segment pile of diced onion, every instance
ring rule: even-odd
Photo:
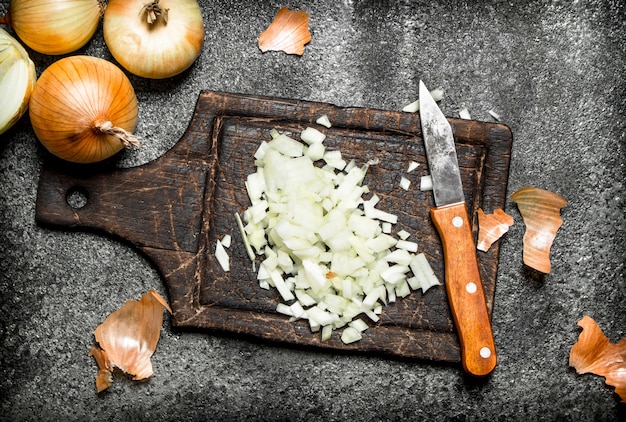
[[[277,304],[276,311],[290,317],[291,321],[306,319],[313,333],[321,330],[321,341],[329,340],[334,329],[343,328],[341,338],[345,344],[360,340],[368,326],[362,316],[377,323],[383,306],[418,289],[426,292],[431,286],[440,284],[422,252],[417,254],[417,243],[409,240],[410,234],[401,229],[395,238],[391,233],[398,217],[377,207],[380,197],[370,193],[363,181],[370,162],[360,166],[353,161],[345,162],[339,150],[326,150],[325,133],[308,126],[300,134],[301,142],[274,129],[270,141],[262,141],[254,156],[257,171],[247,176],[246,185],[251,204],[241,218],[235,214],[248,254],[253,263],[259,254],[262,258],[257,275],[261,288],[276,288],[283,301]]]

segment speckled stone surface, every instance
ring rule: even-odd
[[[552,273],[541,278],[521,264],[524,226],[515,204],[509,198],[506,209],[517,221],[503,239],[493,318],[500,363],[490,378],[480,382],[468,379],[457,366],[312,351],[271,345],[220,334],[174,330],[166,316],[154,362],[155,375],[143,383],[118,376],[107,393],[96,395],[94,380],[97,365],[88,354],[95,327],[122,304],[151,288],[168,295],[153,265],[126,244],[90,233],[58,231],[35,224],[34,209],[39,171],[47,155],[35,137],[27,117],[0,138],[0,420],[367,420],[560,420],[626,420],[625,406],[599,376],[578,376],[568,365],[569,352],[580,331],[576,324],[585,314],[594,318],[612,342],[626,337],[626,186],[626,79],[626,8],[623,1],[443,1],[358,1],[276,2],[200,0],[207,34],[201,57],[188,72],[169,80],[151,81],[131,76],[139,100],[140,120],[137,131],[144,148],[119,155],[119,167],[139,166],[161,156],[181,137],[192,114],[198,93],[204,89],[328,102],[343,106],[359,106],[397,110],[416,99],[419,79],[446,92],[440,108],[450,117],[466,106],[474,119],[491,121],[491,109],[512,129],[514,140],[508,192],[530,185],[557,192],[570,202],[562,212],[564,222],[552,247]],[[260,52],[255,41],[282,5],[309,11],[312,40],[301,57]],[[80,53],[111,59],[100,31]],[[31,52],[39,73],[57,58]],[[0,13],[7,10],[8,0],[1,0]]]

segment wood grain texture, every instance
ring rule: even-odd
[[[496,352],[489,314],[487,310],[483,287],[477,260],[477,250],[473,240],[467,212],[464,203],[460,203],[431,209],[430,213],[442,241],[444,254],[445,284],[448,295],[448,299],[461,347],[461,362],[467,373],[476,376],[485,376],[492,372],[497,362]]]
[[[274,312],[279,293],[260,289],[242,243],[234,218],[234,212],[243,213],[249,204],[244,184],[246,175],[255,170],[252,156],[261,140],[268,140],[271,127],[295,136],[305,127],[312,125],[319,116],[327,114],[333,124],[331,129],[321,128],[327,135],[327,147],[341,150],[345,158],[361,164],[378,157],[380,164],[369,168],[365,183],[383,199],[378,207],[399,214],[397,230],[404,229],[412,233],[440,279],[444,279],[442,245],[428,212],[433,205],[432,194],[420,192],[417,174],[409,191],[398,188],[400,176],[405,175],[409,161],[419,162],[422,175],[427,168],[418,114],[362,108],[342,108],[323,103],[202,91],[188,129],[172,149],[158,159],[137,168],[117,169],[110,166],[76,167],[53,161],[45,164],[41,174],[36,207],[36,218],[39,223],[67,229],[94,230],[130,242],[151,260],[162,275],[173,311],[172,322],[177,327],[229,332],[275,342],[353,352],[377,353],[392,356],[450,362],[460,362],[459,344],[444,288],[435,287],[426,293],[416,292],[384,308],[380,321],[365,332],[361,341],[348,345],[342,344],[337,333],[327,342],[321,344],[318,333],[312,334],[305,322],[290,323],[287,318]],[[474,238],[477,231],[477,211],[479,207],[490,213],[494,208],[504,208],[512,139],[510,129],[504,125],[449,118],[455,135],[458,157]],[[499,247],[497,242],[487,253],[479,252],[478,259],[489,315],[492,309],[496,282]],[[234,241],[230,249],[231,271],[224,274],[213,255],[216,240],[229,233]],[[66,196],[76,189],[88,197],[86,203],[80,210],[70,206]]]

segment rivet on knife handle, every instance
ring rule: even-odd
[[[445,269],[445,282],[451,309],[461,344],[461,358],[464,369],[470,374],[476,376],[485,376],[492,372],[495,367],[497,359],[492,330],[477,262],[475,245],[473,239],[465,203],[461,203],[452,205],[431,209],[431,217],[443,242]]]

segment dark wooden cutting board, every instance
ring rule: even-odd
[[[72,166],[51,159],[45,164],[40,177],[35,217],[39,223],[68,229],[95,230],[129,242],[149,257],[161,274],[168,290],[173,326],[235,333],[276,342],[331,349],[374,353],[438,361],[458,362],[460,358],[458,341],[449,309],[444,286],[434,287],[424,294],[418,291],[383,308],[381,320],[366,331],[361,341],[344,346],[337,331],[329,341],[321,343],[319,333],[311,333],[306,321],[289,322],[287,317],[274,312],[280,297],[276,291],[260,289],[233,216],[244,213],[250,203],[243,183],[247,175],[255,171],[253,155],[262,140],[269,140],[269,130],[274,128],[295,136],[306,126],[315,126],[327,134],[327,148],[340,150],[346,160],[355,159],[360,166],[370,159],[379,158],[380,164],[370,167],[364,182],[383,199],[377,207],[400,215],[394,231],[406,229],[425,254],[440,280],[444,280],[441,242],[429,217],[429,209],[433,204],[432,193],[419,191],[419,176],[428,173],[418,114],[362,108],[344,108],[322,103],[204,91],[200,95],[189,127],[173,148],[158,159],[136,168],[119,169],[112,166]],[[467,203],[476,236],[478,207],[489,213],[498,208],[504,208],[512,139],[510,129],[504,125],[451,118]],[[498,242],[487,253],[477,252],[490,316],[493,306],[499,250]],[[224,272],[214,258],[216,239],[231,234],[233,243],[229,250],[232,271]],[[314,123],[324,113],[334,125],[329,130]],[[399,187],[400,176],[406,176],[413,182],[408,192]],[[79,207],[67,198],[77,192],[87,201]],[[409,174],[405,173],[410,161],[417,161],[421,167]]]

